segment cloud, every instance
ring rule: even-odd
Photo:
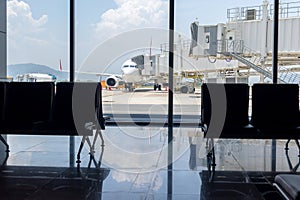
[[[126,31],[139,28],[153,27],[160,28],[167,28],[168,8],[168,1],[162,0],[115,0],[116,5],[117,4],[118,8],[108,10],[102,14],[100,20],[96,25],[96,32],[99,37],[103,39],[120,33]]]
[[[145,188],[145,185],[149,185],[150,186],[149,189],[156,191],[157,191],[162,187],[164,179],[163,181],[163,179],[159,172],[160,171],[156,171],[148,173],[135,173],[123,172],[115,170],[114,171],[113,169],[112,174],[113,179],[117,181],[118,183],[123,182],[128,182],[132,183],[132,186],[136,188]]]
[[[7,2],[7,19],[8,35],[9,39],[16,39],[22,37],[32,37],[36,34],[46,29],[44,27],[48,20],[48,16],[47,15],[43,15],[40,17],[36,19],[33,17],[31,9],[29,5],[23,1],[13,0],[11,0]]]
[[[39,16],[36,16],[31,9],[31,4],[25,2],[21,0],[8,0],[7,3],[7,61],[9,64],[24,63],[33,63],[42,64],[50,66],[57,66],[58,58],[65,54],[61,53],[67,48],[57,45],[51,36],[53,30],[48,30],[48,17],[45,13]]]

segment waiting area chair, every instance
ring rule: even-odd
[[[89,167],[92,160],[96,167],[100,167],[101,162],[97,163],[94,157],[96,140],[100,137],[102,141],[101,145],[104,146],[104,142],[101,131],[105,129],[105,122],[108,118],[103,117],[102,108],[102,90],[100,82],[60,82],[56,83],[52,82],[0,82],[0,134],[39,135],[72,136],[82,136],[81,142],[77,156],[77,162],[79,167],[80,159],[80,155],[84,144],[87,143],[89,146],[90,160]],[[2,136],[0,135],[1,141],[7,146],[7,156],[8,158],[9,146]],[[90,141],[89,136],[93,136],[93,141]]]
[[[296,84],[254,84],[251,88],[246,84],[227,84],[207,83],[202,85],[201,118],[201,123],[205,138],[207,138],[207,147],[208,151],[207,156],[208,169],[214,171],[215,169],[215,162],[214,139],[218,138],[239,139],[287,139],[286,150],[288,150],[288,145],[291,139],[294,139],[298,147],[300,156],[300,146],[298,140],[300,137],[299,99],[299,86]],[[252,113],[249,117],[249,101],[252,101]],[[249,99],[249,89],[252,88],[252,98],[253,99]]]

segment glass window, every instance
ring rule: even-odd
[[[69,23],[69,1],[53,0],[33,1],[35,0],[9,0],[7,3],[7,61],[8,65],[7,70],[7,75],[17,81],[47,81],[49,80],[56,81],[69,80],[69,71],[69,57],[68,52],[69,44],[68,40],[69,30],[68,31]],[[22,80],[17,78],[21,76],[25,76]],[[45,75],[50,78],[45,79]],[[51,77],[56,77],[52,79]]]
[[[69,1],[65,0],[45,0],[41,1],[29,0],[6,0],[7,18],[7,76],[14,81],[22,82],[61,81],[69,81]],[[8,141],[17,144],[18,147],[11,150],[17,152],[21,149],[28,149],[38,141],[45,140],[45,136],[16,136],[8,135]],[[69,159],[68,148],[65,148],[66,153],[62,155],[60,163],[53,163],[49,164],[39,163],[42,165],[63,166],[67,165]],[[31,165],[31,159],[19,160],[13,165]],[[64,144],[68,144],[70,138],[66,137],[62,137],[58,140]],[[9,166],[11,161],[7,161]],[[47,137],[49,140],[51,137]]]
[[[168,70],[166,56],[164,59],[162,53],[166,50],[161,49],[161,44],[168,43],[168,0],[154,0],[146,1],[142,1],[93,1],[88,4],[84,1],[77,1],[77,23],[76,28],[77,40],[77,58],[78,72],[89,73],[93,80],[101,81],[103,88],[103,105],[104,113],[113,116],[117,120],[124,120],[133,123],[138,117],[150,123],[155,123],[151,119],[160,116],[159,123],[164,123],[167,115],[167,100]]]

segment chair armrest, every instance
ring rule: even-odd
[[[300,199],[300,175],[292,174],[280,174],[275,176],[275,185],[284,196],[287,196],[295,200],[296,200]]]

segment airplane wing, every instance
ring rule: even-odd
[[[122,79],[122,75],[118,74],[104,73],[90,72],[79,71],[75,71],[75,73],[82,74],[87,74],[99,76],[105,76],[109,77],[110,76],[114,76],[120,79]],[[63,70],[60,72],[68,72],[70,71]]]
[[[82,74],[87,74],[99,76],[109,76],[107,77],[112,76],[114,76],[118,78],[118,79],[122,79],[122,75],[117,74],[103,73],[90,72],[78,71],[75,70],[75,73]],[[61,62],[61,58],[59,61],[59,71],[62,72],[70,72],[67,70],[63,70],[62,64]]]

